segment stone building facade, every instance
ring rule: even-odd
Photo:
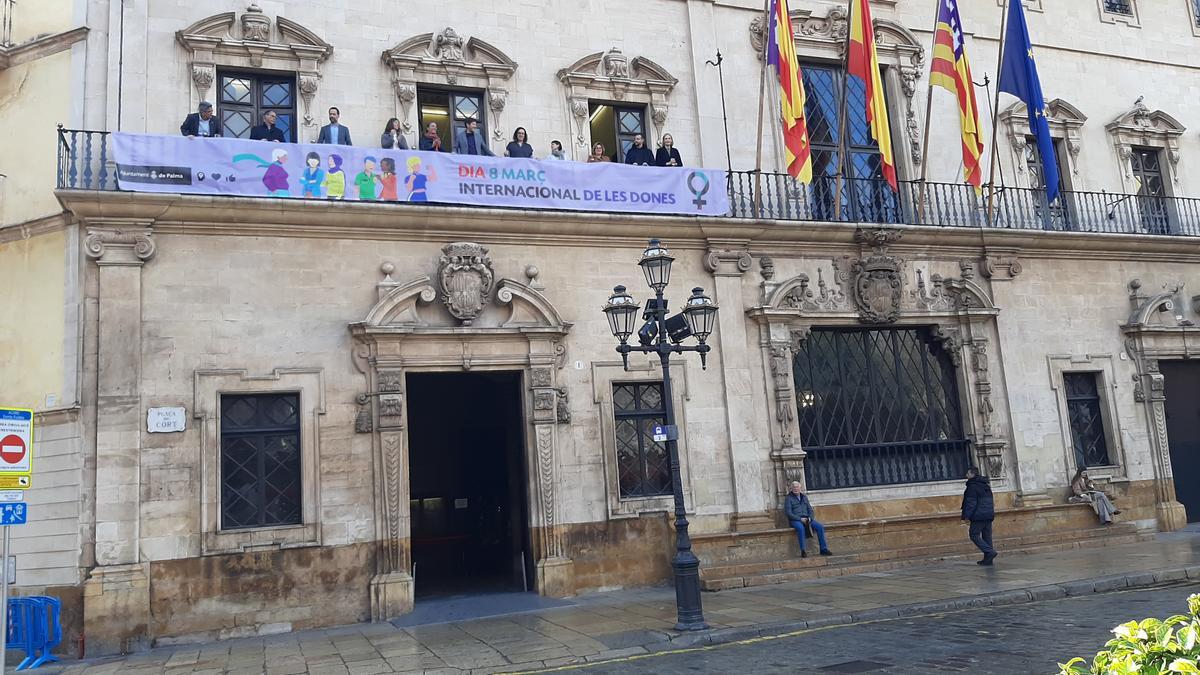
[[[1200,345],[1195,201],[1200,121],[1193,55],[1200,36],[1192,3],[1083,3],[1068,9],[1027,1],[1064,178],[1077,210],[1018,209],[1004,227],[937,227],[901,222],[839,222],[769,210],[756,217],[705,218],[128,193],[102,182],[104,136],[65,131],[60,149],[29,148],[62,159],[0,231],[0,267],[26,273],[3,288],[5,317],[28,317],[31,334],[6,339],[5,373],[18,373],[17,403],[38,408],[43,458],[30,501],[61,517],[18,534],[23,590],[64,596],[73,634],[85,633],[90,654],[134,648],[152,642],[254,634],[398,616],[428,593],[518,587],[553,596],[666,581],[673,544],[662,454],[644,432],[662,413],[660,366],[642,357],[623,368],[600,308],[617,283],[645,299],[636,264],[649,236],[662,238],[677,258],[668,297],[703,286],[722,307],[707,368],[686,357],[671,362],[685,498],[708,589],[745,585],[759,564],[797,555],[778,508],[789,480],[806,481],[838,551],[862,561],[942,553],[961,543],[956,523],[961,468],[975,463],[991,477],[1000,509],[998,532],[1011,547],[1085,542],[1097,536],[1088,506],[1067,503],[1069,481],[1081,461],[1118,500],[1125,528],[1172,530],[1200,517],[1196,496],[1198,431],[1186,424],[1200,379],[1189,360]],[[362,146],[394,116],[414,146],[424,121],[478,115],[494,147],[524,125],[541,157],[552,138],[581,160],[596,140],[671,134],[688,164],[753,168],[763,22],[759,1],[633,0],[566,6],[408,2],[401,11],[331,2],[183,5],[78,0],[69,16],[87,29],[61,56],[69,99],[47,111],[75,129],[170,134],[200,100],[214,100],[228,130],[268,109],[280,111],[293,140],[311,142],[333,104]],[[929,3],[883,0],[873,3],[901,180],[916,180],[927,142],[930,180],[955,182],[959,163],[954,103],[935,91],[933,134],[924,139]],[[792,2],[798,55],[811,71],[812,98],[830,93],[847,24],[842,2]],[[1001,97],[999,161],[1010,189],[1040,187],[1017,107]],[[1000,3],[961,1],[977,78],[994,70]],[[161,433],[147,428],[150,409],[183,408],[183,430]],[[1073,227],[1097,203],[1126,228]],[[3,93],[25,110],[41,100],[8,85]],[[778,168],[778,143],[767,135],[764,168]],[[715,57],[722,50],[728,144]],[[467,275],[471,294],[449,297],[456,274]]]

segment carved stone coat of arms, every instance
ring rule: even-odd
[[[442,299],[451,314],[462,321],[463,325],[471,325],[487,304],[494,279],[494,275],[487,248],[473,242],[454,242],[443,247],[439,265],[438,277],[442,288]]]

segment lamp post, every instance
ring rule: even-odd
[[[703,616],[699,579],[699,561],[692,551],[683,493],[677,442],[678,435],[673,402],[669,360],[672,353],[699,352],[702,368],[706,368],[706,355],[712,349],[706,342],[714,327],[718,306],[699,288],[694,288],[680,315],[668,318],[664,291],[669,282],[671,267],[674,259],[658,239],[651,239],[639,262],[648,284],[655,292],[655,300],[648,301],[642,316],[646,322],[638,333],[639,345],[630,345],[627,340],[633,333],[640,305],[622,286],[617,286],[603,309],[613,334],[620,342],[616,349],[621,355],[626,369],[630,352],[657,354],[661,364],[664,401],[666,443],[669,456],[675,512],[676,551],[672,560],[677,608],[676,630],[683,631],[703,630],[708,628]],[[684,345],[679,343],[694,335],[698,340],[698,345]]]

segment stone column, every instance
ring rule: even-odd
[[[96,422],[95,566],[85,583],[84,620],[89,647],[99,654],[112,653],[148,646],[149,602],[148,568],[140,556],[140,449],[142,413],[140,399],[142,265],[154,255],[155,247],[149,222],[89,225],[84,245],[85,254],[97,261],[98,291]]]
[[[727,425],[734,501],[733,527],[738,530],[768,529],[775,525],[768,512],[767,494],[756,424],[758,417],[755,398],[752,392],[746,332],[746,318],[743,309],[741,278],[753,263],[750,254],[744,249],[711,249],[704,258],[705,268],[713,274],[715,284],[713,298],[722,307],[718,314],[719,351]]]
[[[558,480],[556,462],[556,426],[559,420],[558,403],[566,391],[555,386],[553,365],[547,364],[533,367],[530,372],[533,406],[534,470],[535,488],[531,492],[530,512],[533,518],[538,558],[536,564],[538,594],[552,597],[566,597],[574,594],[573,561],[566,555],[563,529],[557,506]]]
[[[375,474],[375,514],[378,546],[376,572],[370,583],[372,621],[384,621],[412,611],[414,604],[414,580],[411,574],[411,516],[409,506],[410,495],[407,438],[404,421],[404,373],[400,370],[381,370],[376,373],[374,391],[377,395],[377,424]]]

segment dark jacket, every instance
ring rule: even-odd
[[[520,144],[515,141],[512,141],[507,144],[506,149],[507,156],[514,158],[533,158],[533,147],[528,143]]]
[[[401,134],[394,136],[390,133],[383,133],[381,136],[381,148],[386,149],[409,149],[406,138]]]
[[[424,135],[422,135],[419,140],[419,149],[423,151],[435,151],[433,140]],[[444,145],[437,151],[446,152]]]
[[[469,144],[467,139],[468,135],[464,129],[458,129],[455,133],[454,144],[453,149],[456,154],[472,154],[469,149]],[[488,145],[485,134],[480,129],[473,134],[477,151],[473,154],[484,156],[495,156]]]
[[[684,166],[678,150],[673,147],[669,149],[661,147],[656,150],[655,161],[655,165],[662,167],[668,166],[668,160],[674,159],[678,167]]]
[[[198,112],[194,112],[187,115],[184,122],[180,125],[180,131],[183,136],[200,136],[199,128],[200,120],[200,116]],[[215,114],[208,120],[209,128],[209,132],[208,136],[222,136],[222,130],[221,123]]]
[[[785,514],[788,521],[798,521],[804,518],[814,519],[814,512],[812,506],[805,494],[796,495],[789,492],[785,499]]]
[[[977,475],[967,480],[962,503],[962,519],[974,522],[993,521],[995,517],[994,501],[991,489],[987,479],[983,476]]]
[[[654,156],[650,149],[644,146],[640,148],[631,145],[625,155],[625,164],[630,165],[654,165]]]
[[[353,145],[349,128],[344,125],[339,124],[339,132],[338,145],[350,146]],[[332,144],[330,129],[332,125],[328,124],[320,128],[317,141],[318,144]]]
[[[254,126],[251,130],[250,140],[258,140],[284,142],[288,142],[282,130],[277,125],[268,127],[265,123]]]

